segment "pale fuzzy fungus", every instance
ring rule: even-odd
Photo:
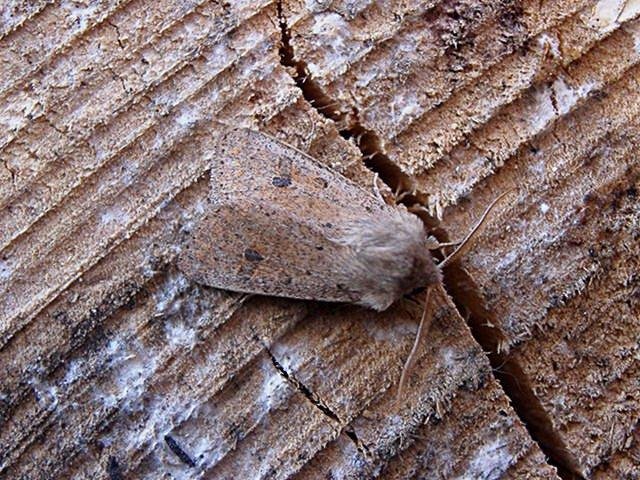
[[[504,474],[514,461],[514,457],[510,451],[508,442],[505,439],[497,438],[494,441],[481,447],[469,463],[468,468],[464,475],[457,477],[461,480],[474,480],[480,478],[487,480],[496,480],[503,477]]]
[[[30,121],[29,118],[34,117],[39,114],[42,107],[31,92],[20,91],[12,95],[10,103],[6,102],[6,107],[0,111],[0,126],[6,130],[15,132],[23,128]]]
[[[272,352],[271,352],[278,363],[287,373],[292,374],[299,370],[306,357],[298,352],[295,345],[286,345],[281,343],[277,343],[272,348]]]
[[[539,208],[541,212],[541,213],[545,214],[549,211],[550,207],[548,204],[543,202],[543,203],[540,204]]]
[[[556,36],[552,36],[546,33],[541,33],[538,38],[538,44],[544,49],[548,49],[548,51],[554,58],[558,59],[562,57],[562,54],[560,50],[560,42]]]
[[[415,322],[408,318],[400,317],[391,324],[381,324],[377,317],[372,316],[363,321],[363,326],[367,332],[375,341],[393,344],[401,342],[409,335],[415,335],[416,331],[416,327]]]
[[[62,382],[65,387],[67,387],[75,382],[77,379],[82,378],[83,374],[83,368],[84,362],[79,359],[74,359],[69,361],[67,365],[67,370],[64,377]]]
[[[535,104],[531,107],[531,111],[529,112],[531,131],[536,133],[544,130],[551,121],[556,118],[557,114],[552,98],[553,93],[546,87],[536,89],[534,96],[535,100]]]
[[[342,16],[337,13],[332,12],[318,13],[313,17],[314,22],[311,28],[311,33],[314,37],[315,44],[322,45],[325,56],[319,61],[308,63],[308,68],[312,76],[317,77],[321,77],[328,72],[332,75],[338,75],[346,71],[347,67],[353,59],[357,57],[358,52],[362,47],[361,42],[352,41],[351,37],[352,33],[349,25]]]
[[[176,118],[176,122],[179,126],[184,128],[187,127],[192,127],[200,118],[199,112],[187,107],[181,109],[179,114]]]
[[[407,126],[421,114],[423,110],[416,93],[409,93],[403,92],[400,94],[394,96],[391,102],[391,113],[392,121],[397,127],[397,131],[402,131],[403,127]]]
[[[156,316],[174,314],[180,309],[181,303],[180,297],[184,291],[188,288],[189,282],[185,276],[180,273],[175,273],[166,277],[162,286],[154,294],[154,298],[156,306]]]
[[[457,351],[451,348],[444,348],[440,353],[441,360],[441,364],[449,371],[454,371],[459,361],[460,358],[464,358],[464,355]]]
[[[106,226],[117,225],[125,225],[129,223],[131,219],[128,213],[118,207],[113,207],[104,211],[100,215],[100,223]]]
[[[32,389],[36,400],[39,406],[45,410],[52,411],[58,407],[59,399],[58,387],[56,385],[52,385],[38,378],[34,377],[28,382]]]
[[[197,330],[183,322],[175,321],[177,322],[170,321],[165,323],[165,335],[169,344],[173,347],[179,346],[184,347],[192,347],[196,344],[197,338]]]
[[[286,380],[280,372],[276,371],[269,360],[268,364],[263,365],[263,369],[265,377],[263,382],[261,391],[258,397],[257,402],[259,411],[263,413],[261,416],[270,411],[276,406],[282,403],[285,393],[291,389]]]
[[[10,279],[14,271],[13,265],[12,264],[10,260],[4,259],[5,260],[0,260],[0,281],[6,281]]]

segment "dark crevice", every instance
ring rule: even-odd
[[[129,90],[126,85],[124,78],[120,75],[109,65],[105,67],[110,73],[111,73],[114,80],[117,79],[120,83],[123,90],[126,94],[130,93]]]
[[[409,192],[413,194],[405,196],[403,202],[410,205],[416,203],[423,203],[427,200],[425,195],[415,192],[415,182],[384,154],[381,139],[375,132],[363,126],[360,122],[357,109],[343,105],[326,94],[320,85],[310,74],[305,61],[296,58],[291,42],[291,35],[286,18],[283,12],[282,1],[278,1],[277,10],[281,34],[281,44],[279,52],[281,64],[287,68],[306,101],[321,115],[335,122],[341,136],[346,139],[354,142],[361,152],[364,163],[369,169],[378,174],[381,180],[395,192]]]
[[[342,424],[342,423],[338,416],[325,404],[315,395],[301,382],[292,374],[289,373],[280,363],[269,349],[265,347],[273,365],[280,374],[312,403],[316,407],[324,414],[333,421]]]
[[[354,444],[360,453],[367,455],[369,451],[367,446],[360,441],[355,431],[340,420],[337,414],[292,373],[288,372],[276,358],[269,348],[263,342],[263,346],[268,354],[273,365],[280,375],[298,391],[313,405],[332,421],[338,423],[341,429]]]
[[[111,21],[107,21],[106,23],[116,30],[116,39],[118,44],[121,49],[124,49],[125,47],[121,39],[120,31],[118,26],[112,22]]]
[[[527,376],[518,362],[511,356],[500,350],[507,340],[498,328],[491,326],[498,323],[486,309],[479,289],[469,274],[455,262],[444,270],[444,287],[453,299],[462,317],[466,318],[474,338],[487,354],[495,377],[510,400],[514,410],[527,429],[531,437],[538,445],[563,480],[583,479],[585,475],[580,472],[579,463],[570,452],[554,428],[551,420],[534,392]],[[361,124],[356,107],[340,104],[325,93],[319,83],[313,79],[304,61],[296,57],[291,41],[291,33],[280,1],[276,4],[281,32],[280,63],[287,68],[306,100],[318,113],[334,122],[342,137],[355,143],[361,152],[365,165],[379,176],[392,191],[405,194],[400,202],[406,206],[425,205],[428,195],[415,191],[415,182],[383,153],[381,137]],[[430,233],[443,243],[451,240],[446,230],[440,226],[439,221],[424,209],[412,210],[422,219]],[[310,393],[307,388],[302,393],[327,414]],[[357,437],[351,437],[350,432],[344,431],[358,445]],[[289,379],[281,366],[279,371]],[[330,417],[339,421],[332,411]],[[278,369],[277,361],[272,357],[274,364]]]
[[[486,308],[478,287],[468,273],[460,265],[453,264],[444,271],[445,288],[453,299],[458,309],[467,320],[473,337],[486,353],[494,374],[511,403],[514,410],[524,425],[532,439],[536,442],[552,466],[557,468],[559,476],[564,480],[572,480],[585,478],[581,471],[577,459],[572,455],[553,425],[551,419],[535,393],[529,380],[518,361],[504,351],[503,346],[508,342],[503,333],[495,326],[499,323]]]

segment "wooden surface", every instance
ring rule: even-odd
[[[637,478],[640,467],[640,364],[637,125],[640,28],[637,1],[284,2],[106,1],[12,3],[0,6],[0,449],[0,478],[501,478]],[[261,129],[297,146],[369,189],[375,169],[390,188],[414,185],[415,193],[406,200],[425,204],[423,218],[443,240],[461,238],[492,199],[508,188],[517,187],[460,263],[444,271],[449,299],[442,299],[405,398],[394,404],[395,389],[421,313],[420,296],[403,300],[381,314],[353,307],[238,295],[190,283],[174,266],[185,233],[204,213],[214,120]]]

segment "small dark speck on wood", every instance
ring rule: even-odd
[[[290,177],[288,176],[277,176],[272,178],[272,184],[277,187],[286,187],[290,186],[292,182]]]
[[[196,463],[179,445],[170,435],[165,435],[164,439],[170,449],[182,462],[190,467],[196,467]]]
[[[251,249],[246,249],[244,252],[244,256],[246,260],[253,262],[258,262],[263,260],[264,258],[260,253],[255,250]]]
[[[110,480],[124,480],[124,476],[123,476],[121,468],[116,458],[111,456],[108,461],[107,467],[107,471]]]

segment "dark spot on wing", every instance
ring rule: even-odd
[[[244,258],[249,261],[254,262],[258,262],[263,260],[264,258],[260,253],[255,250],[247,248],[244,252]]]
[[[277,176],[272,178],[272,184],[277,187],[286,187],[290,186],[292,182],[290,177],[288,176]]]

